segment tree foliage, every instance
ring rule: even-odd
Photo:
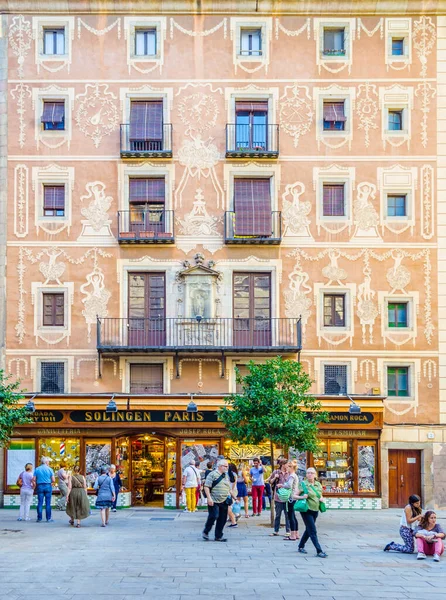
[[[4,447],[9,444],[14,428],[18,425],[32,422],[27,409],[18,405],[24,398],[20,389],[20,381],[11,381],[11,376],[5,375],[4,371],[0,370],[0,447]]]
[[[321,404],[315,398],[308,394],[312,381],[300,363],[279,356],[260,364],[249,362],[249,374],[243,377],[237,372],[237,381],[242,387],[243,391],[229,396],[224,407],[219,410],[219,417],[230,433],[232,439],[243,444],[259,444],[268,440],[275,444],[295,448],[299,451],[317,451],[318,423],[328,421],[328,414],[321,411]]]

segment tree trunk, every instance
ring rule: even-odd
[[[270,513],[271,526],[274,527],[275,510],[274,501],[274,495],[271,489]],[[272,440],[270,440],[270,446],[271,464],[272,472],[274,469],[274,445]]]

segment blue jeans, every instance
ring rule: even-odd
[[[45,505],[46,519],[48,522],[51,518],[51,507],[52,485],[50,484],[37,484],[36,489],[38,498],[37,511],[37,519],[38,521],[42,520],[42,513],[44,498],[45,500]]]

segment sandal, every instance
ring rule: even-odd
[[[274,533],[270,533],[269,536],[271,537],[275,536],[279,536],[279,533],[273,532]]]
[[[74,524],[74,520],[69,520],[69,525],[73,526]]]
[[[75,526],[76,528],[80,528],[82,526],[80,524],[76,524]]]

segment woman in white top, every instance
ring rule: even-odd
[[[404,509],[400,523],[400,535],[404,542],[404,544],[397,544],[393,541],[385,546],[384,551],[393,551],[405,553],[414,553],[414,531],[418,525],[422,517],[421,498],[416,495],[411,495],[409,498],[409,503]]]

